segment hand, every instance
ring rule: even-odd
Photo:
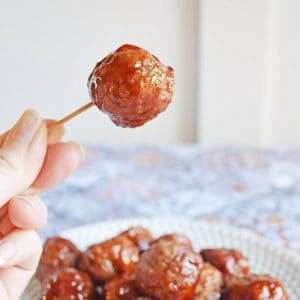
[[[30,110],[24,113],[12,129],[0,136],[0,300],[15,300],[19,298],[36,269],[42,250],[42,246],[36,231],[46,224],[47,216],[47,210],[45,205],[38,197],[37,193],[53,187],[74,171],[80,163],[83,157],[83,152],[80,146],[73,142],[64,143],[60,142],[65,130],[60,126],[48,133],[47,126],[54,121],[46,121],[42,119],[34,112]]]

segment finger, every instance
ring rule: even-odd
[[[59,124],[59,125],[52,126],[51,130],[48,130],[48,144],[53,144],[58,142],[61,141],[61,140],[65,133],[65,129],[63,125]],[[52,125],[56,123],[58,121],[51,119],[46,119],[43,121],[45,121],[47,128]],[[0,136],[0,147],[1,147],[4,140],[8,134],[10,130],[7,131],[1,135]]]
[[[20,228],[28,230],[39,230],[45,226],[47,222],[47,207],[37,195],[26,195],[22,196],[18,196],[12,199],[5,205],[6,209],[6,214],[1,218],[0,223],[0,238],[1,238],[17,228]]]
[[[41,168],[46,154],[47,140],[47,132],[45,122],[34,112],[29,110],[25,112],[11,131],[7,135],[4,140],[0,149],[0,207],[4,205],[9,199],[25,190],[27,188],[33,183]]]
[[[47,208],[43,201],[36,195],[26,195],[22,196],[17,196],[10,200],[8,204],[8,215],[11,222],[13,226],[24,229],[30,230],[38,230],[42,228],[46,225],[47,221]]]
[[[8,296],[6,288],[3,283],[3,282],[0,281],[0,299],[5,300],[10,300],[9,295]]]
[[[7,135],[8,135],[9,131],[6,131],[6,132],[0,135],[0,148],[2,146],[3,142]]]
[[[14,229],[15,229],[15,227],[12,223],[7,213],[1,220],[0,223],[0,238],[4,237],[6,235]]]
[[[49,146],[43,167],[37,178],[34,183],[30,189],[31,192],[38,192],[46,190],[53,187],[58,184],[71,174],[78,167],[84,156],[82,147],[78,144],[74,142],[70,142],[66,143],[59,143]]]
[[[8,268],[13,266],[17,266],[22,268],[28,270],[34,269],[37,265],[40,255],[42,251],[42,246],[39,237],[35,231],[28,230],[16,229],[0,241],[0,268]]]
[[[51,125],[57,122],[57,120],[53,119],[44,119],[48,128],[49,125]]]
[[[4,205],[4,206],[0,208],[0,221],[3,217],[7,212],[7,204]]]
[[[48,129],[48,145],[54,144],[60,142],[63,136],[64,136],[65,130],[63,125],[53,125],[58,121],[50,119],[46,119],[45,121]]]
[[[35,231],[15,230],[7,236],[0,243],[0,283],[1,281],[0,290],[1,300],[17,300],[33,275],[39,261],[42,250],[42,246],[38,236]]]

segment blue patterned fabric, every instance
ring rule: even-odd
[[[288,247],[300,250],[300,151],[284,150],[271,150],[203,147],[199,145],[174,145],[157,147],[145,146],[120,146],[86,147],[86,158],[80,169],[62,185],[43,195],[49,209],[49,224],[41,234],[45,237],[75,226],[117,218],[163,216],[176,216],[200,219],[248,228]]]

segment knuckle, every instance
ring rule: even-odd
[[[0,154],[0,171],[7,171],[5,172],[15,170],[16,167],[14,163],[6,156],[1,153]]]
[[[0,170],[1,174],[7,174],[13,172],[20,172],[20,174],[22,170],[20,168],[21,165],[15,157],[10,153],[1,149],[0,152]]]

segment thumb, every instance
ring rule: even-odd
[[[12,197],[22,192],[32,184],[42,166],[46,154],[47,136],[47,131],[45,123],[36,112],[28,109],[20,118],[13,128],[8,133],[2,143],[0,150],[0,207]]]

